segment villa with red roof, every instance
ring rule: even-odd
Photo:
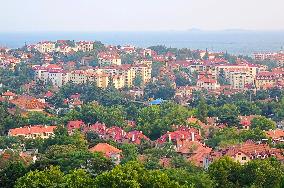
[[[10,100],[14,99],[17,95],[14,93],[8,90],[6,92],[2,93],[2,97],[8,100]]]
[[[270,157],[274,157],[283,163],[284,159],[283,152],[279,149],[272,148],[267,144],[261,144],[255,143],[249,140],[245,142],[245,143],[229,147],[215,151],[213,151],[208,155],[205,157],[204,161],[208,161],[205,164],[204,168],[208,168],[208,165],[213,161],[223,156],[227,156],[231,157],[234,161],[241,162],[239,163],[244,164],[252,160],[257,159],[265,159]]]
[[[284,142],[284,130],[280,129],[278,129],[274,130],[266,131],[265,133],[267,137],[272,139],[272,141],[276,143],[283,142]]]
[[[115,164],[119,164],[120,162],[122,150],[121,150],[106,143],[100,143],[95,146],[89,149],[90,152],[100,152],[107,158],[111,159]]]
[[[67,125],[67,129],[69,134],[75,133],[74,132],[76,129],[79,130],[80,130],[86,127],[85,123],[81,120],[76,120],[72,121],[69,121]]]
[[[58,127],[56,126],[50,126],[40,125],[36,125],[34,126],[27,126],[19,128],[10,129],[8,133],[8,136],[22,136],[26,138],[30,138],[34,139],[39,138],[45,139],[50,137],[54,135],[54,130]]]

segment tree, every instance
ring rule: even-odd
[[[204,97],[201,97],[199,103],[197,107],[197,118],[201,121],[205,123],[207,123],[208,109],[207,105],[205,101]]]
[[[55,167],[51,166],[51,167],[43,171],[37,171],[39,170],[33,171],[31,171],[24,176],[18,179],[16,183],[15,188],[29,188],[48,187],[60,187],[58,186],[64,182],[63,176],[64,178],[64,173],[60,171],[61,170],[57,167]]]
[[[242,168],[242,166],[238,163],[234,162],[231,158],[226,156],[227,157],[223,157],[215,161],[209,166],[209,170],[208,172],[211,178],[213,178],[217,183],[217,187],[224,188],[228,188],[239,187],[240,182],[240,175]]]
[[[276,123],[273,121],[265,117],[261,116],[259,117],[255,117],[251,122],[251,128],[258,128],[262,130],[266,130],[275,129],[276,127]]]
[[[81,169],[77,169],[66,175],[65,175],[63,180],[68,188],[94,188],[95,186],[95,182],[93,178],[92,178],[90,174],[88,174],[85,170]]]
[[[261,113],[261,109],[254,103],[242,100],[243,101],[237,101],[236,104],[238,107],[241,114],[242,115],[246,116],[250,115],[254,115],[259,114]]]
[[[177,168],[179,169],[170,168],[172,169],[167,169],[163,171],[168,175],[170,179],[175,181],[179,183],[181,186],[188,187],[209,188],[215,187],[215,183],[206,172],[200,171],[196,169],[192,172],[185,169]]]
[[[123,157],[121,163],[123,164],[129,161],[133,161],[137,160],[138,154],[138,148],[133,144],[123,144],[121,147],[122,151],[123,151],[122,153]]]
[[[110,170],[113,166],[113,163],[108,159],[107,159],[99,153],[92,153],[87,150],[83,150],[78,148],[74,145],[51,145],[44,154],[40,155],[39,158],[32,167],[32,169],[43,169],[48,166],[53,165],[59,166],[62,171],[67,172],[74,169],[82,168],[86,170],[94,176],[99,174],[106,170]]]
[[[167,99],[171,99],[173,98],[175,93],[175,89],[173,88],[173,84],[171,80],[167,77],[165,76],[163,79],[156,82],[149,82],[146,86],[144,90],[144,97],[145,99],[152,98],[161,98],[167,100]]]
[[[36,188],[40,187],[44,188],[51,187],[58,187],[79,188],[91,188],[95,187],[95,183],[93,178],[85,170],[81,169],[74,170],[69,173],[65,175],[64,174],[58,167],[51,166],[42,171],[34,170],[36,171],[31,171],[22,177],[18,179],[16,183],[15,188]]]
[[[222,123],[227,124],[229,126],[239,126],[239,120],[238,115],[239,117],[239,112],[236,106],[232,104],[226,104],[221,107],[220,107],[218,112],[219,122]]]
[[[191,84],[190,80],[188,79],[190,78],[188,78],[183,75],[181,75],[181,72],[176,72],[178,73],[175,73],[176,80],[175,81],[176,85],[179,86],[186,86]]]
[[[139,72],[135,77],[133,81],[133,85],[137,87],[138,87],[142,86],[143,82],[143,78]]]
[[[185,107],[172,103],[168,102],[170,103],[164,103],[159,106],[149,106],[141,109],[139,113],[139,115],[137,119],[137,127],[140,131],[141,129],[145,135],[150,137],[152,139],[156,139],[160,137],[160,136],[168,131],[171,131],[173,125],[184,125],[187,123],[187,119],[192,113],[190,110]]]
[[[106,187],[137,188],[141,187],[142,188],[154,187],[161,188],[171,188],[175,187],[177,188],[181,187],[178,182],[174,181],[169,178],[167,174],[161,171],[151,170],[146,170],[143,165],[137,162],[132,161],[132,162],[127,163],[124,165],[120,165],[116,166],[113,170],[104,173],[96,177],[96,179],[95,179],[97,187]]]
[[[219,73],[218,79],[218,83],[221,85],[228,85],[229,83],[225,76],[225,72],[222,68]]]
[[[242,171],[242,184],[247,186],[250,187],[265,187],[270,188],[279,187],[283,187],[283,178],[284,176],[283,167],[280,162],[272,158],[271,159],[259,160],[260,159],[254,160],[253,160],[244,165],[244,167]]]
[[[5,188],[10,188],[14,187],[15,183],[17,179],[23,176],[27,173],[27,169],[26,165],[22,164],[24,163],[20,161],[11,161],[6,167],[0,170],[0,187]]]

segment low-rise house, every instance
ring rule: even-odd
[[[204,157],[208,155],[212,150],[213,149],[209,147],[202,143],[198,141],[183,141],[183,142],[179,148],[178,146],[176,151],[186,157],[189,161],[193,162],[196,166],[203,167],[204,159]]]
[[[12,100],[10,100],[10,104],[11,103],[17,106],[20,110],[25,111],[29,111],[27,112],[33,111],[42,112],[47,106],[48,105],[41,100],[30,96],[24,95],[21,96],[19,96]]]
[[[271,139],[274,143],[284,142],[284,130],[280,129],[276,129],[278,130],[274,130],[266,131],[265,133],[267,137]]]
[[[177,148],[179,148],[183,146],[183,142],[184,143],[187,141],[201,141],[202,139],[201,135],[199,134],[199,130],[195,129],[196,128],[185,127],[181,127],[177,130],[172,132],[168,132],[156,140],[156,144],[159,145],[169,142],[173,143],[176,147]]]
[[[280,161],[283,162],[284,158],[283,153],[280,149],[270,148],[271,147],[267,144],[261,144],[255,143],[249,140],[244,143],[239,145],[232,146],[222,149],[216,151],[212,151],[203,161],[207,161],[206,166],[204,166],[204,168],[208,168],[208,164],[209,164],[216,159],[217,159],[223,156],[227,156],[231,157],[234,161],[239,162],[241,163],[239,164],[244,164],[252,160],[257,159],[265,159],[270,157],[274,157]]]
[[[17,95],[14,93],[8,90],[2,94],[2,97],[7,100],[13,100]]]
[[[240,126],[241,124],[242,128],[247,130],[250,129],[251,123],[251,121],[255,118],[260,116],[256,115],[251,115],[249,116],[239,116],[240,122]]]
[[[92,51],[94,48],[94,43],[90,41],[78,41],[80,42],[76,42],[76,49],[79,51],[87,52],[88,51]]]
[[[84,122],[81,120],[75,120],[73,121],[69,121],[67,124],[67,129],[69,134],[75,133],[73,132],[76,130],[80,130],[80,131],[86,126]]]
[[[95,146],[89,149],[90,152],[100,152],[107,158],[111,159],[115,164],[119,164],[120,163],[122,150],[121,150],[106,143],[100,143]]]
[[[55,47],[55,43],[50,41],[43,41],[45,42],[40,42],[36,44],[35,48],[40,52],[43,53],[47,53],[54,52],[56,48]]]
[[[135,131],[127,132],[123,139],[123,143],[124,142],[130,143],[138,145],[141,144],[142,141],[145,140],[143,141],[148,141],[149,143],[150,139],[143,134],[142,131],[133,130]]]
[[[58,127],[56,126],[50,126],[40,125],[37,125],[33,126],[27,126],[18,128],[10,129],[8,133],[8,136],[22,136],[26,138],[33,139],[40,138],[45,139],[50,137],[54,135],[54,130]]]

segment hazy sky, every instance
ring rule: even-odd
[[[210,30],[235,29],[272,30],[284,30],[284,0],[0,0],[0,32],[13,31],[136,31],[169,30],[185,30],[195,28]]]

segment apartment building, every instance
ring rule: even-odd
[[[40,52],[43,53],[47,53],[54,52],[56,50],[55,45],[55,43],[53,42],[47,41],[43,41],[45,42],[40,42],[36,44],[35,49],[36,49]]]
[[[96,72],[93,70],[75,70],[67,73],[66,82],[70,81],[77,84],[82,84],[88,82],[94,82],[96,83],[98,87],[105,88],[108,86],[109,80],[109,75],[106,74],[102,72]]]
[[[65,82],[65,75],[66,75],[62,68],[60,66],[53,64],[49,64],[41,66],[37,65],[33,66],[33,70],[35,71],[35,78],[43,81],[46,83],[51,82],[54,86],[61,87]]]
[[[92,51],[94,48],[94,43],[90,41],[78,41],[80,42],[76,42],[76,44],[75,44],[78,51],[89,52],[87,51]]]
[[[122,62],[120,56],[116,53],[106,52],[102,52],[98,54],[99,65],[102,66],[121,65]]]
[[[264,89],[276,86],[279,81],[283,81],[284,79],[284,71],[283,71],[279,70],[281,71],[264,72],[260,72],[256,75],[255,86],[256,84],[256,89]]]
[[[248,73],[242,72],[230,72],[229,75],[229,82],[232,88],[235,89],[243,89],[247,86],[249,78],[247,77],[250,77],[246,74]]]

